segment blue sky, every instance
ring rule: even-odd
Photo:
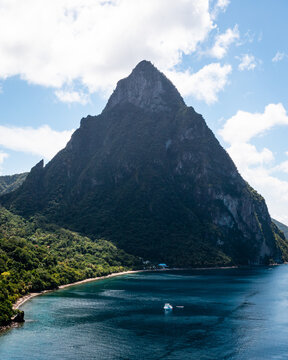
[[[0,171],[2,175],[27,171],[44,157],[46,163],[63,147],[79,124],[82,117],[99,114],[119,79],[128,75],[138,62],[144,59],[151,61],[172,80],[184,97],[186,103],[202,114],[222,145],[226,148],[244,178],[265,197],[272,216],[288,225],[288,114],[287,70],[288,66],[287,24],[288,0],[176,0],[59,0],[55,1],[39,0],[0,0]]]

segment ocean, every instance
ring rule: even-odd
[[[0,336],[0,360],[61,360],[120,359],[124,360],[159,359],[176,360],[197,359],[231,359],[236,360],[271,359],[288,359],[288,265],[264,268],[150,272],[130,274],[71,287],[36,297],[23,305],[26,321],[23,326],[12,329]],[[170,311],[163,311],[164,303],[170,303],[174,308]]]

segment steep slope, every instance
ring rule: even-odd
[[[30,292],[41,291],[45,289],[53,289],[61,285],[89,278],[139,267],[139,259],[126,253],[104,239],[91,239],[51,224],[47,225],[41,218],[37,217],[28,221],[0,207],[0,327],[9,323],[13,314],[12,305],[18,298]]]
[[[272,224],[265,202],[241,177],[232,161],[199,114],[191,107],[187,107],[174,85],[148,61],[141,61],[127,78],[120,81],[101,115],[82,119],[80,128],[75,132],[64,150],[60,152],[44,168],[42,161],[34,167],[21,188],[1,199],[2,203],[25,215],[40,212],[52,220],[84,233],[105,237],[127,251],[145,258],[180,266],[238,263],[245,264],[249,263],[258,264],[270,261],[283,261],[279,244],[286,241]]]
[[[8,175],[4,176],[0,176],[0,195],[2,195],[13,191],[20,187],[26,178],[28,174],[29,173],[20,173],[22,174]]]
[[[276,225],[284,234],[287,240],[288,240],[288,226],[274,219],[271,220],[276,224]]]

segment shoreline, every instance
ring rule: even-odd
[[[187,268],[174,268],[154,269],[150,269],[130,270],[122,272],[113,273],[106,275],[93,278],[84,279],[79,281],[63,285],[60,285],[57,289],[45,290],[38,292],[30,293],[25,295],[17,300],[13,305],[13,310],[19,309],[23,305],[27,302],[35,297],[46,294],[47,293],[52,292],[70,287],[92,282],[100,280],[104,280],[118,276],[130,274],[146,272],[181,271],[189,271],[198,270],[196,271],[205,270],[221,270],[242,268],[251,267],[249,266],[243,266],[236,265],[232,266],[228,266],[200,267],[195,268],[191,267]],[[12,323],[6,326],[0,327],[0,336],[8,330],[18,326],[20,324],[12,322]],[[281,264],[271,264],[268,266],[275,266]]]
[[[141,272],[149,271],[151,270],[128,270],[130,271],[126,271],[117,273],[113,273],[99,277],[91,278],[86,279],[71,283],[63,285],[60,285],[57,289],[45,290],[44,290],[40,292],[30,293],[18,299],[13,305],[13,310],[14,310],[18,309],[28,301],[33,298],[51,292],[70,287],[87,283],[114,277],[117,276]]]
[[[45,290],[44,290],[40,292],[36,292],[27,294],[22,297],[19,298],[12,306],[13,310],[19,310],[20,307],[33,298],[44,294],[73,286],[79,285],[87,283],[114,277],[122,275],[135,273],[149,271],[156,271],[154,270],[148,270],[142,269],[144,270],[130,270],[122,272],[114,273],[98,277],[85,279],[75,282],[63,285],[60,285],[57,289]],[[18,327],[20,323],[11,322],[10,324],[4,326],[0,326],[0,336],[6,332],[7,331],[15,327]]]
[[[214,267],[192,268],[178,268],[156,269],[129,270],[123,272],[113,273],[98,277],[86,279],[64,285],[60,285],[57,289],[45,290],[40,292],[30,293],[18,299],[13,305],[13,310],[19,309],[23,305],[28,301],[33,298],[37,296],[43,295],[47,293],[74,286],[92,282],[100,280],[103,280],[123,275],[144,272],[154,272],[171,271],[175,271],[210,270],[215,270],[228,269],[239,268],[239,266],[222,266],[218,267]]]

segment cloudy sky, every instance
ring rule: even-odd
[[[79,125],[82,116],[99,114],[119,79],[128,75],[138,62],[144,59],[151,61],[172,80],[184,97],[186,103],[204,116],[208,124],[235,162],[242,176],[265,197],[272,216],[288,225],[288,102],[287,81],[288,65],[287,24],[288,0],[59,0],[0,0],[0,171],[2,175],[27,171],[42,158],[47,162],[65,145],[72,133]]]

